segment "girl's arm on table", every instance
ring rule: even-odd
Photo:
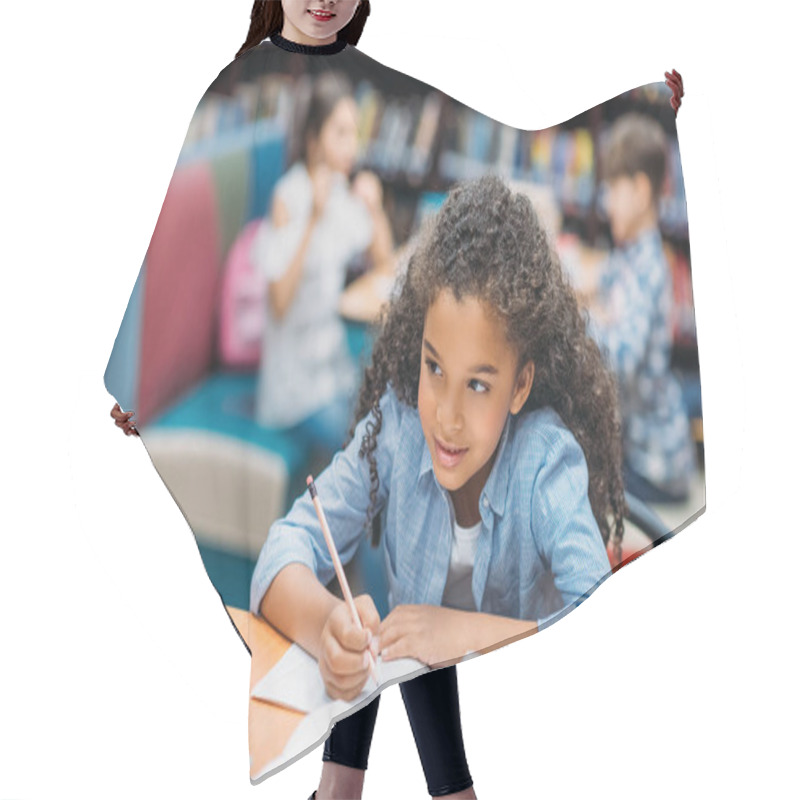
[[[304,563],[289,563],[275,576],[260,605],[260,614],[288,638],[302,647],[319,661],[321,635],[330,614],[342,601],[325,588],[316,576]]]
[[[378,631],[379,615],[370,595],[355,597],[355,603],[362,628],[354,622],[349,608],[325,588],[336,573],[309,491],[304,491],[284,518],[273,523],[260,553],[251,582],[250,610],[266,619],[317,659],[321,675],[330,696],[349,700],[357,696],[367,681],[371,666],[366,648],[371,647],[374,656],[378,652],[371,634]],[[344,450],[336,453],[331,463],[315,480],[319,500],[323,507],[337,552],[343,564],[350,562],[365,532],[364,525],[370,501],[369,463],[358,456],[362,440],[372,416],[371,411],[356,426],[354,436]],[[401,408],[394,392],[386,392],[381,400],[382,424],[375,455],[380,481],[376,513],[379,513],[388,493],[393,453],[399,438]]]
[[[288,628],[296,624],[299,635],[306,636],[319,626],[319,619],[325,610],[330,611],[338,600],[324,588],[336,574],[309,492],[305,490],[294,502],[288,514],[272,524],[254,570],[251,586],[250,611],[259,614],[266,594],[270,592],[265,616],[270,622],[273,614]],[[319,500],[324,510],[337,551],[343,564],[351,561],[360,542],[366,535],[364,525],[370,501],[370,481],[369,462],[358,454],[368,423],[372,423],[371,411],[358,422],[353,437],[344,450],[337,452],[329,465],[315,479]],[[374,454],[380,479],[375,514],[379,512],[386,499],[391,476],[392,454],[398,443],[401,410],[399,401],[390,389],[381,399],[382,425]],[[295,568],[272,586],[279,574],[290,566]],[[293,623],[287,621],[293,614],[301,621]],[[306,621],[306,611],[311,614]]]
[[[435,668],[448,666],[458,662],[469,653],[485,653],[516,640],[535,633],[538,629],[535,621],[518,619],[479,612],[454,609],[440,606],[411,604],[398,606],[384,619],[378,630],[380,652],[385,661],[407,657],[415,658]]]
[[[562,597],[562,606],[556,614],[560,614],[564,607],[579,603],[610,571],[610,565],[602,537],[591,510],[588,495],[588,471],[582,449],[568,429],[553,424],[546,427],[536,445],[547,455],[536,476],[532,492],[531,518],[536,524],[536,530],[530,530],[543,563],[550,565],[555,585]],[[397,606],[379,626],[379,644],[384,660],[411,656],[437,668],[456,663],[469,652],[485,653],[540,630],[549,618],[530,620],[428,605]]]
[[[359,694],[367,680],[371,662],[366,649],[371,646],[373,656],[377,656],[377,649],[372,639],[372,633],[377,631],[380,619],[372,598],[368,595],[361,595],[354,599],[362,627],[355,623],[346,604],[325,589],[314,574],[303,564],[292,563],[283,568],[275,578],[261,603],[262,614],[276,627],[315,657],[328,694],[333,698],[352,699]]]

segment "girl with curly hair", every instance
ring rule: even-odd
[[[405,699],[425,692],[428,716],[411,720],[432,796],[475,797],[461,738],[455,665],[466,656],[486,652],[551,624],[585,599],[610,572],[608,546],[620,557],[625,506],[621,469],[621,433],[614,380],[586,329],[586,322],[531,201],[492,174],[454,186],[435,218],[424,226],[412,258],[381,318],[380,329],[362,385],[348,442],[315,481],[342,562],[352,559],[364,529],[379,521],[389,587],[389,614],[381,621],[369,594],[356,599],[364,631],[352,624],[344,603],[324,588],[335,574],[308,492],[297,499],[286,516],[272,524],[253,575],[250,607],[315,656],[330,695],[352,700],[368,679],[368,649],[385,660],[412,656],[435,669],[400,685]],[[336,724],[326,744],[325,761],[336,760],[351,792],[360,794],[379,698]],[[324,770],[318,797],[334,796]]]

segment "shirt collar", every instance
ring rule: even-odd
[[[486,496],[493,511],[500,516],[504,513],[505,505],[508,489],[510,462],[510,447],[507,446],[511,427],[514,422],[514,416],[509,412],[499,442],[496,458],[489,476],[481,493],[481,503]],[[423,475],[429,472],[433,473],[432,457],[427,442],[423,436],[423,444],[418,475],[417,485],[422,479]],[[431,477],[436,480],[435,473]]]
[[[280,32],[274,32],[270,38],[272,43],[283,50],[311,55],[327,55],[337,53],[347,47],[348,43],[345,38],[338,38],[333,42],[323,45],[309,45],[297,43],[282,36]]]

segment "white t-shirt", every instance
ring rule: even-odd
[[[280,322],[266,310],[255,414],[259,424],[280,427],[292,426],[327,405],[338,395],[352,397],[358,388],[358,370],[349,353],[344,324],[338,310],[348,262],[355,255],[368,247],[373,235],[372,219],[364,202],[352,193],[344,174],[334,173],[329,197],[323,212],[311,235],[300,281],[291,305]],[[267,216],[254,237],[252,255],[254,263],[266,280],[276,280],[286,271],[300,244],[312,209],[313,188],[305,163],[297,161],[278,182],[275,191],[287,207],[290,223],[275,229]]]
[[[453,525],[453,534],[450,561],[447,579],[442,600],[442,606],[472,611],[476,610],[472,589],[472,578],[477,542],[482,529],[482,520],[468,528],[463,528],[457,523],[454,511],[452,515]]]

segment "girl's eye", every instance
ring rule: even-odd
[[[426,359],[425,362],[428,367],[429,371],[435,374],[435,370],[439,369],[438,364],[430,359]]]
[[[467,385],[474,390],[476,394],[485,394],[489,391],[489,387],[484,383],[476,378],[473,378]],[[441,375],[442,371],[438,364],[430,358],[426,358],[424,363],[428,366],[428,371],[433,375]]]
[[[489,390],[487,386],[481,382],[474,378],[469,384],[474,384],[480,388],[480,392],[479,390],[478,393],[487,393]]]

